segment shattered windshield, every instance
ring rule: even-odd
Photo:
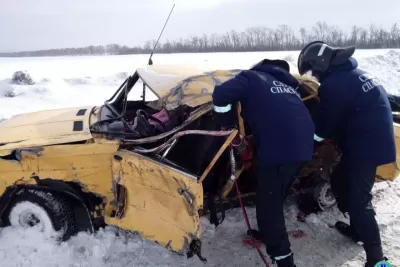
[[[145,85],[145,101],[152,101],[158,99],[156,95],[150,90],[148,86],[144,84],[142,79],[140,77],[136,83],[135,83],[133,87],[128,94],[128,101],[134,101],[141,100],[143,95],[143,88]]]

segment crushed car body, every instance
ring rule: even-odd
[[[191,256],[195,254],[201,258],[201,217],[208,213],[216,225],[220,223],[214,214],[234,206],[235,193],[232,189],[233,183],[237,178],[243,198],[249,197],[248,205],[254,203],[251,199],[255,196],[257,160],[256,155],[250,168],[245,170],[230,145],[235,136],[239,134],[251,140],[251,131],[240,115],[240,104],[237,108],[238,129],[230,131],[221,131],[213,118],[212,105],[212,93],[215,86],[235,76],[240,70],[207,70],[190,68],[186,66],[152,65],[138,70],[125,80],[112,97],[102,105],[42,111],[14,116],[0,123],[0,218],[3,226],[14,225],[29,227],[38,224],[61,233],[61,239],[66,240],[81,230],[92,232],[106,225],[113,225],[128,231],[133,231],[178,254]],[[316,149],[314,158],[298,175],[298,185],[303,193],[308,181],[316,181],[309,185],[312,198],[322,210],[335,204],[334,199],[328,198],[329,184],[329,175],[341,156],[334,148],[325,145]],[[318,83],[306,77],[293,73],[294,77],[300,81],[302,98],[312,115],[318,105]],[[399,175],[399,155],[396,163],[379,167],[376,181],[392,181]],[[395,123],[396,148],[400,151],[400,125]],[[143,91],[142,99],[133,101],[127,99],[138,90]],[[330,152],[332,160],[329,166],[321,157]],[[38,205],[43,212],[29,211],[30,204]],[[156,96],[155,100],[145,100],[148,90]],[[36,218],[40,215],[47,218]]]

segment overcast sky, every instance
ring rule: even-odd
[[[247,27],[258,26],[276,27],[280,24],[286,24],[297,30],[301,27],[311,27],[318,21],[324,21],[347,29],[355,24],[362,26],[374,23],[380,26],[388,27],[395,22],[400,22],[400,0],[336,0],[332,1],[310,0],[62,0],[0,0],[0,52],[8,52],[94,45],[100,45],[115,43],[131,46],[143,44],[146,40],[157,39],[172,5],[176,4],[174,11],[163,35],[162,40],[168,39],[172,40],[193,35],[220,33],[233,29],[240,31]]]

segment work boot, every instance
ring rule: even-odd
[[[337,223],[336,221],[335,227],[338,231],[338,232],[354,241],[355,243],[362,244],[361,240],[360,239],[354,229],[348,224],[344,222],[340,221],[338,221]]]
[[[293,254],[291,254],[291,255],[281,260],[275,260],[276,262],[278,267],[296,267],[296,265],[294,263]]]
[[[378,262],[383,261],[387,261],[387,258],[383,256],[382,246],[366,247],[364,245],[364,250],[365,248],[367,263],[366,261],[365,267],[374,267]]]

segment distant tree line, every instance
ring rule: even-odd
[[[321,40],[333,45],[355,45],[359,48],[366,49],[391,48],[400,48],[400,29],[396,22],[388,29],[380,28],[373,24],[366,28],[353,26],[350,31],[346,32],[336,26],[327,24],[326,22],[318,22],[310,29],[301,28],[297,33],[287,25],[281,25],[274,29],[263,27],[251,27],[242,32],[232,30],[223,34],[216,34],[195,36],[191,36],[180,40],[161,42],[157,45],[156,53],[188,53],[211,52],[234,52],[257,51],[278,51],[299,50],[307,43],[314,40]],[[62,56],[99,55],[112,55],[145,54],[151,53],[156,42],[156,40],[147,41],[143,46],[129,47],[124,45],[112,44],[104,46],[91,46],[79,48],[52,49],[48,50],[8,53],[0,53],[1,57]]]

